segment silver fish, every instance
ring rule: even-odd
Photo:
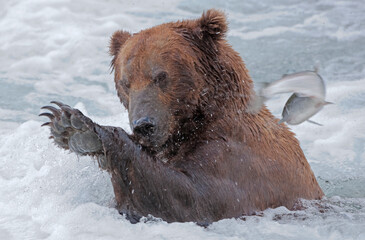
[[[303,71],[305,72],[300,72],[292,74],[285,75],[279,80],[273,82],[269,84],[262,89],[261,90],[259,95],[267,99],[277,94],[284,93],[289,93],[291,92],[298,93],[305,96],[311,96],[323,99],[325,98],[325,85],[323,80],[317,72],[313,71]]]
[[[309,118],[319,112],[324,106],[328,104],[333,104],[330,102],[328,102],[321,98],[312,96],[308,97],[295,93],[294,92],[288,100],[285,105],[282,114],[282,119],[278,123],[286,122],[291,125],[297,125],[305,121],[322,126],[322,125],[316,122],[309,120]]]
[[[293,93],[286,103],[282,113],[282,118],[278,123],[286,122],[291,125],[296,125],[306,121],[316,124],[321,125],[308,119],[320,111],[324,106],[331,103],[325,101],[326,90],[324,82],[321,76],[315,71],[304,71],[296,73],[285,75],[280,79],[271,83],[263,83],[263,87],[258,91],[258,95],[254,95],[253,99],[248,108],[247,112],[254,114],[259,112],[265,101],[277,94],[294,92]]]

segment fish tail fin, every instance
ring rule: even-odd
[[[255,83],[256,87],[257,85],[256,91],[258,95],[262,97],[264,96],[263,92],[265,89],[266,88],[270,85],[270,82],[258,82],[260,83]]]
[[[271,82],[261,82],[262,87],[265,88],[271,84]]]
[[[308,122],[316,125],[323,126],[323,125],[314,121],[307,119],[309,120],[305,120]]]
[[[264,105],[264,103],[267,99],[264,97],[260,95],[254,94],[251,99],[247,107],[246,112],[252,114],[258,114],[261,110]]]

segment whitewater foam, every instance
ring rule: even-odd
[[[364,6],[362,0],[344,1],[321,0],[317,1],[246,1],[234,0],[213,2],[208,0],[198,1],[141,1],[67,1],[67,0],[3,1],[0,14],[0,239],[224,239],[365,239],[365,125],[365,69]],[[292,127],[298,138],[316,176],[327,197],[321,202],[304,202],[305,210],[291,211],[285,208],[269,209],[257,215],[238,219],[225,219],[204,228],[192,223],[168,223],[149,217],[143,222],[133,225],[116,211],[113,191],[109,175],[99,169],[96,161],[88,157],[79,157],[58,148],[48,139],[49,129],[40,127],[43,120],[38,117],[40,107],[52,100],[59,100],[76,107],[100,124],[118,126],[130,132],[127,113],[118,100],[109,66],[108,44],[110,35],[119,28],[135,32],[164,22],[196,17],[203,11],[212,7],[223,9],[227,13],[230,24],[228,40],[244,59],[255,82],[278,80],[282,74],[310,70],[317,66],[327,85],[327,100],[336,103],[325,108],[312,119],[325,125],[320,127],[307,123]],[[282,94],[266,103],[276,117],[280,117],[282,108],[288,96]]]

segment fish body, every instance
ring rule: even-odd
[[[324,99],[325,95],[325,85],[323,80],[320,75],[316,72],[310,71],[304,71],[296,73],[285,75],[280,79],[269,84],[261,90],[260,94],[262,97],[269,98],[277,94],[293,92],[308,96],[312,96]]]
[[[330,104],[330,102],[327,102],[323,99],[316,97],[311,96],[311,97],[302,96],[296,93],[293,93],[286,103],[283,110],[282,115],[282,119],[278,123],[285,122],[291,125],[297,125],[305,121],[308,121],[318,125],[322,125],[315,122],[309,120],[309,118],[319,112],[326,104]]]
[[[269,83],[262,83],[262,88],[258,91],[258,95],[254,95],[253,99],[248,107],[247,112],[253,114],[258,113],[262,107],[265,101],[277,94],[286,93],[293,93],[286,103],[282,113],[282,118],[278,123],[286,122],[291,125],[296,125],[306,121],[319,125],[322,125],[308,119],[320,111],[325,105],[330,103],[325,101],[326,91],[324,82],[321,76],[315,71],[304,71],[301,72],[285,75],[279,80]]]

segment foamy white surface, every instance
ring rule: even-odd
[[[0,239],[280,239],[365,239],[365,21],[365,6],[363,1],[336,1],[328,0],[312,1],[286,0],[272,1],[240,0],[218,1],[163,1],[159,0],[115,1],[20,0],[16,1],[1,1],[0,16],[0,220]],[[49,130],[39,126],[45,120],[37,117],[40,112],[39,108],[52,100],[59,100],[84,110],[97,122],[128,128],[128,118],[116,95],[109,67],[108,44],[110,35],[116,30],[125,29],[134,32],[168,21],[201,16],[201,11],[212,7],[225,10],[231,23],[228,39],[245,61],[252,77],[257,82],[277,80],[282,74],[313,69],[316,65],[327,84],[327,100],[335,103],[322,111],[312,119],[323,124],[323,128],[307,123],[292,128],[297,135],[314,172],[327,196],[323,203],[308,202],[306,210],[292,212],[282,207],[264,211],[262,216],[247,217],[243,220],[228,219],[217,222],[205,229],[192,223],[169,223],[153,220],[132,225],[114,209],[114,197],[109,175],[99,170],[95,161],[86,157],[79,158],[54,146],[48,138]],[[278,118],[287,96],[283,95],[269,101],[268,106]]]

